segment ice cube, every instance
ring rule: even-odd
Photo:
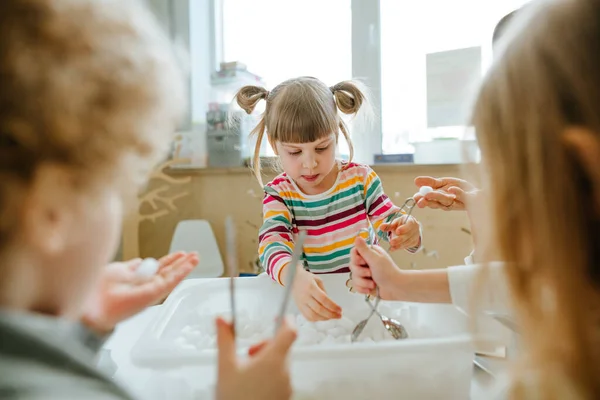
[[[305,345],[311,342],[311,336],[304,335],[299,334],[295,342],[296,343],[300,345]]]
[[[419,195],[420,193],[423,197],[424,196],[429,193],[433,191],[433,188],[429,186],[421,186],[419,190]]]
[[[336,338],[332,337],[334,336],[327,335],[321,342],[322,345],[331,345],[336,343]]]
[[[350,343],[350,335],[344,335],[336,338],[336,343]]]
[[[135,272],[137,276],[148,278],[156,274],[159,268],[160,264],[156,259],[152,258],[145,258],[137,268]]]
[[[308,346],[310,346],[318,344],[320,341],[318,336],[316,335],[314,336],[304,336],[303,341],[304,344]]]
[[[255,344],[261,341],[263,341],[262,340],[264,336],[258,333],[256,333],[252,335],[248,338],[251,341]]]
[[[196,347],[200,349],[209,348],[211,343],[211,337],[207,335],[203,335],[199,337],[198,337],[195,342]]]
[[[308,341],[312,343],[317,343],[320,339],[320,337],[319,332],[313,329],[309,329],[302,331],[299,335],[299,337],[303,337],[304,338]]]
[[[242,328],[238,331],[239,336],[246,337],[248,337],[254,334],[255,332],[255,330],[253,326],[247,323],[246,324],[242,326]]]
[[[319,331],[326,331],[328,330],[336,327],[336,321],[334,320],[329,320],[325,321],[318,321],[314,324],[316,329]]]
[[[191,330],[190,332],[182,333],[181,336],[183,336],[186,340],[186,341],[190,342],[194,341],[195,337],[194,339],[193,333]]]
[[[213,336],[208,336],[206,343],[206,348],[214,348],[216,344],[216,338]]]
[[[297,322],[298,327],[306,325],[308,322],[304,316],[300,314],[299,314],[296,319],[296,324]]]
[[[255,344],[255,343],[250,340],[246,338],[237,338],[237,344],[238,346],[243,348],[247,348]]]
[[[197,340],[201,338],[204,334],[202,332],[198,331],[191,331],[187,333],[186,332],[185,336],[190,339]]]
[[[192,326],[191,325],[187,325],[183,328],[182,328],[181,332],[182,334],[186,334],[192,332],[193,330]]]
[[[298,330],[299,334],[299,335],[308,334],[313,334],[315,335],[319,332],[313,327],[315,326],[308,325]]]
[[[329,329],[327,332],[327,334],[336,338],[348,333],[348,330],[345,329],[341,327],[334,327],[336,328]]]
[[[349,331],[353,330],[355,325],[350,319],[346,317],[342,317],[341,319],[336,322],[338,322],[338,326],[345,329],[345,330]]]

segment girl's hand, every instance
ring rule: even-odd
[[[404,249],[409,249],[417,247],[420,245],[420,224],[415,218],[411,217],[406,218],[406,216],[400,216],[392,221],[391,223],[385,223],[381,224],[380,229],[385,232],[391,232],[390,247],[389,252]]]
[[[378,246],[370,246],[366,244],[365,240],[358,237],[355,241],[355,247],[351,250],[350,267],[352,278],[352,286],[356,292],[367,295],[376,295],[376,286],[379,286],[379,293],[382,300],[396,300],[398,297],[398,292],[402,292],[405,280],[403,276],[404,272],[397,267],[387,252]]]
[[[296,338],[296,331],[285,321],[273,340],[262,343],[251,351],[251,358],[246,362],[241,362],[237,357],[232,325],[218,318],[216,322],[217,328],[218,361],[217,400],[231,400],[244,399],[249,400],[280,399],[285,400],[291,398],[292,389],[287,360],[289,351]]]
[[[125,262],[111,263],[102,271],[98,285],[83,310],[82,321],[87,327],[100,334],[107,333],[113,330],[118,323],[138,313],[147,307],[155,304],[167,296],[192,270],[198,263],[198,254],[178,252],[164,257],[159,260],[159,268],[155,275],[148,277],[141,277],[135,273],[143,260],[136,259]]]
[[[341,307],[331,300],[326,294],[322,280],[299,265],[297,269],[292,295],[299,310],[308,321],[320,321],[332,319],[339,319],[342,315],[342,311]]]

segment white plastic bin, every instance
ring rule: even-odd
[[[473,349],[465,316],[450,305],[416,304],[381,302],[380,311],[390,314],[404,323],[411,338],[406,340],[368,343],[319,345],[307,347],[295,346],[291,356],[291,370],[296,399],[364,399],[371,398],[394,399],[468,399],[473,365]],[[227,315],[230,311],[228,280],[224,278],[181,289],[168,298],[157,317],[132,349],[132,360],[137,366],[155,370],[162,375],[166,374],[177,380],[178,398],[182,400],[182,385],[187,385],[185,392],[192,398],[200,398],[199,392],[209,390],[215,381],[215,349],[184,350],[174,343],[182,329],[197,320],[208,310],[214,314]],[[263,275],[255,278],[236,278],[237,311],[240,315],[247,313],[259,315],[263,318],[275,318],[283,296],[283,289]],[[364,318],[369,310],[362,295],[350,294],[344,284],[347,274],[322,276],[328,293],[343,309],[345,315],[353,315],[358,319]],[[368,325],[375,329],[383,328],[375,315]],[[245,354],[246,349],[240,347],[239,354]],[[293,306],[290,312],[297,312]],[[409,310],[409,315],[402,311]]]

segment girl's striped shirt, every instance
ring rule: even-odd
[[[340,273],[349,271],[350,251],[357,236],[368,237],[366,232],[360,233],[361,229],[374,229],[378,238],[389,241],[388,234],[378,229],[388,216],[400,211],[384,193],[381,180],[371,168],[365,165],[355,163],[341,164],[336,183],[327,191],[318,195],[307,195],[300,191],[295,182],[284,173],[278,176],[266,186],[263,202],[263,224],[259,232],[259,252],[260,260],[266,271],[275,281],[283,284],[282,272],[290,261],[294,246],[294,240],[299,230],[307,230],[307,235],[304,247],[304,259],[305,267],[314,273]],[[414,252],[420,249],[420,245],[407,251]]]

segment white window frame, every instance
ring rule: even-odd
[[[382,123],[381,106],[382,102],[381,91],[381,34],[380,11],[380,1],[366,0],[351,0],[352,12],[352,73],[354,78],[363,80],[371,90],[373,110],[376,114],[372,124],[368,126],[369,132],[353,132],[353,138],[356,161],[374,165],[374,155],[382,153]]]

